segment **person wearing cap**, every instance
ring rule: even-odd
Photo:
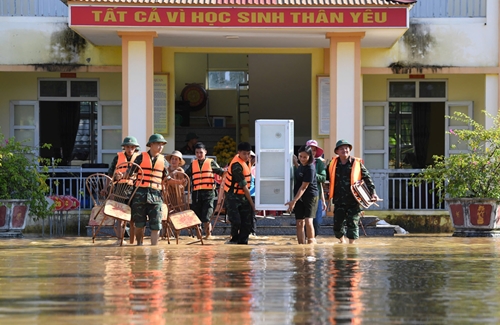
[[[185,155],[195,155],[195,149],[194,147],[196,143],[197,143],[199,138],[196,134],[191,132],[186,135],[186,140],[185,138],[186,145],[180,149],[180,152]]]
[[[255,207],[250,194],[251,171],[249,162],[251,149],[251,145],[247,142],[243,142],[238,145],[237,152],[238,152],[232,160],[229,166],[224,185],[225,197],[225,201],[228,217],[231,224],[231,238],[225,243],[230,244],[248,244],[249,236],[252,230],[252,224]]]
[[[123,139],[122,145],[123,151],[117,153],[110,165],[108,171],[108,175],[113,179],[117,166],[123,163],[129,162],[133,162],[138,155],[140,148],[136,138],[132,136],[128,136]],[[114,230],[117,238],[122,238],[122,221],[118,220],[115,220]],[[121,170],[117,170],[117,173],[125,173],[127,167],[120,167]],[[119,239],[115,244],[120,244],[122,240]]]
[[[323,161],[322,156],[324,151],[318,144],[316,140],[311,139],[306,142],[306,145],[311,147],[311,150],[315,160],[313,164],[315,167],[316,173],[316,177],[319,194],[318,207],[316,212],[316,216],[313,220],[313,226],[315,231],[315,235],[318,236],[320,228],[323,218],[323,211],[326,211],[327,206],[325,200],[324,196],[323,185],[326,180],[326,167]]]
[[[333,199],[334,209],[334,236],[339,239],[339,243],[345,243],[345,237],[349,238],[349,243],[354,244],[359,237],[359,222],[362,211],[361,207],[351,191],[351,185],[362,179],[370,192],[372,200],[378,200],[374,184],[368,171],[364,165],[362,159],[350,156],[352,145],[344,139],[337,141],[334,152],[339,156],[333,158],[329,165],[328,172],[330,183],[329,200]]]
[[[213,213],[215,196],[215,179],[214,174],[222,176],[225,170],[219,166],[215,160],[210,158],[206,157],[207,151],[205,145],[199,142],[194,145],[195,158],[185,172],[192,179],[192,201],[191,208],[202,222],[205,234],[205,239],[210,239],[212,230],[210,219]]]
[[[159,232],[161,229],[162,209],[162,182],[164,178],[171,179],[168,174],[166,157],[161,154],[164,147],[167,142],[161,134],[154,134],[149,137],[147,145],[150,149],[137,157],[134,162],[143,169],[144,177],[131,202],[131,209],[132,219],[135,225],[135,236],[137,240],[137,245],[143,245],[144,234],[146,223],[149,217],[149,226],[151,230],[151,245],[157,245],[159,236]]]

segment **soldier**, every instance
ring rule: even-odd
[[[205,234],[205,239],[210,239],[212,228],[210,221],[210,219],[213,213],[215,194],[215,181],[214,174],[223,175],[225,170],[218,165],[215,160],[206,157],[207,150],[204,144],[200,142],[195,144],[194,149],[196,157],[186,171],[186,174],[192,178],[192,202],[191,207],[201,221],[202,221]]]
[[[188,133],[186,136],[185,143],[186,141],[186,145],[181,148],[180,151],[182,154],[187,155],[195,155],[195,149],[194,147],[195,145],[198,141],[199,137],[194,133]]]
[[[361,208],[358,202],[353,195],[351,189],[351,185],[362,178],[370,192],[373,201],[379,200],[375,191],[375,187],[368,171],[360,158],[353,157],[349,156],[353,146],[347,140],[338,140],[334,151],[338,156],[333,158],[328,168],[330,183],[329,200],[333,199],[334,209],[334,231],[335,237],[339,239],[339,243],[345,243],[345,235],[349,240],[349,244],[354,244],[359,237],[359,222],[361,214]],[[344,231],[347,226],[347,232]]]
[[[232,160],[229,166],[224,186],[226,207],[228,216],[231,223],[231,239],[225,243],[229,244],[248,244],[248,239],[252,229],[253,218],[255,207],[249,191],[251,179],[251,170],[249,164],[251,145],[247,142],[243,142],[238,145],[238,154]]]
[[[126,136],[121,145],[124,151],[117,153],[112,162],[108,170],[108,174],[112,179],[114,175],[116,167],[120,164],[127,162],[133,162],[138,155],[138,153],[140,146],[138,143],[136,138],[132,136]],[[122,221],[118,220],[115,220],[114,231],[118,239],[122,237]],[[126,169],[124,170],[118,170],[117,174],[121,173],[125,173],[127,167],[121,167]],[[118,246],[121,242],[120,239],[117,242]],[[133,236],[133,234],[130,235]]]
[[[171,179],[168,175],[166,158],[161,153],[164,147],[167,142],[161,134],[152,134],[146,146],[151,148],[148,152],[144,152],[135,159],[135,163],[143,169],[144,177],[132,200],[131,207],[132,219],[135,224],[135,234],[137,241],[137,245],[143,245],[144,232],[148,216],[149,218],[149,226],[151,230],[151,245],[157,245],[161,224],[162,214],[161,210],[162,204],[162,182],[164,178]]]

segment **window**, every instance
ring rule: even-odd
[[[430,80],[399,80],[389,82],[389,169],[417,169],[424,168],[433,162],[433,155],[444,155],[444,132],[446,92],[447,86],[446,81]]]
[[[447,95],[446,91],[447,87],[446,81],[422,80],[413,81],[407,80],[397,80],[389,82],[389,99],[397,100],[402,98],[415,99],[429,99],[433,101],[436,100],[446,100]]]
[[[39,80],[39,97],[42,98],[76,98],[74,97],[97,98],[98,96],[98,82],[95,80],[70,80],[59,79],[55,80]]]
[[[237,89],[237,85],[240,83],[245,83],[248,81],[247,72],[245,71],[208,71],[208,89],[210,90],[233,89]]]

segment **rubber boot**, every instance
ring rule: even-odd
[[[136,226],[135,231],[135,235],[137,243],[137,246],[141,246],[143,245],[144,233],[145,228],[137,228]]]
[[[154,246],[158,244],[159,234],[159,230],[151,230],[151,236],[150,234],[151,241],[151,245]]]

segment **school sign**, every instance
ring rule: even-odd
[[[140,7],[84,6],[72,5],[70,9],[70,26],[97,26],[164,27],[226,27],[239,28],[243,27],[284,28],[382,28],[407,28],[409,22],[407,8],[319,8],[312,9],[308,8],[255,8],[193,7]]]

